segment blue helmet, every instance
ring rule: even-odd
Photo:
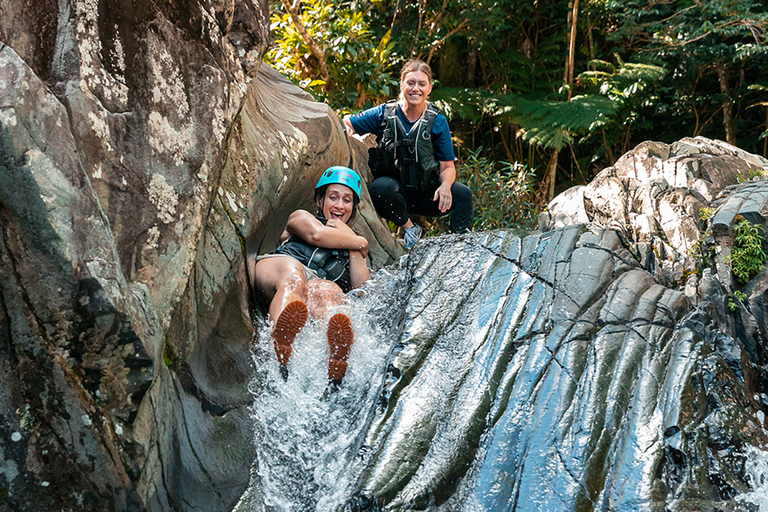
[[[316,194],[321,187],[332,184],[340,184],[351,188],[356,197],[358,203],[361,199],[361,177],[353,170],[344,166],[332,166],[323,173],[315,188]]]

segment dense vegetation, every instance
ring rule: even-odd
[[[550,2],[511,0],[284,0],[272,3],[274,44],[266,60],[341,113],[353,112],[396,96],[399,67],[409,57],[419,57],[432,65],[437,83],[431,97],[450,119],[463,179],[476,183],[497,183],[488,193],[488,209],[499,204],[526,206],[542,205],[557,192],[576,183],[583,183],[644,139],[672,142],[686,136],[701,135],[730,142],[750,152],[766,155],[768,140],[768,0],[554,0]],[[530,216],[501,221],[493,211],[479,212],[478,227],[498,227],[507,223],[525,223]]]

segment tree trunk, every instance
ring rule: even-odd
[[[768,155],[768,108],[766,108],[766,117],[765,128],[766,132],[765,134],[763,152],[763,157],[767,157]]]
[[[565,72],[565,80],[568,85],[572,85],[574,78],[575,54],[575,45],[577,28],[577,24],[579,0],[573,0],[569,5],[572,9],[568,16],[570,23],[569,48]],[[568,99],[572,98],[572,92],[569,86],[568,93]]]
[[[321,77],[325,82],[325,89],[329,90],[333,88],[333,83],[327,65],[326,57],[323,49],[319,47],[307,31],[305,26],[302,21],[299,12],[301,0],[295,0],[291,5],[288,0],[280,0],[290,16],[297,30],[312,54],[318,61],[319,69]]]
[[[469,38],[468,42],[469,46],[469,52],[468,57],[466,79],[465,86],[470,88],[474,87],[475,79],[475,74],[477,59],[477,43],[475,38]]]
[[[552,154],[549,162],[547,166],[547,172],[546,176],[547,184],[547,203],[551,202],[554,197],[555,183],[555,179],[559,154],[560,150],[555,148]]]
[[[715,65],[719,81],[721,92],[727,96],[726,100],[723,104],[723,123],[726,136],[726,141],[731,144],[736,145],[736,134],[733,102],[730,97],[730,90],[728,82],[728,78],[726,68],[724,62],[719,62]]]
[[[570,11],[568,15],[568,19],[570,27],[568,54],[565,69],[565,81],[568,86],[567,91],[567,96],[569,102],[572,97],[572,87],[574,77],[575,55],[575,44],[577,27],[579,0],[572,0],[569,4]],[[547,202],[549,202],[554,198],[554,194],[556,178],[557,165],[560,149],[555,147],[548,163],[544,183],[547,193]]]

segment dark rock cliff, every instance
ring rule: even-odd
[[[253,370],[249,345],[253,332],[244,257],[272,246],[288,213],[298,205],[310,205],[312,187],[326,166],[352,163],[353,153],[340,121],[326,105],[317,103],[260,62],[269,40],[267,1],[219,2],[65,2],[1,0],[0,5],[0,395],[0,495],[11,511],[96,510],[230,510],[246,485],[253,452],[247,385]],[[373,246],[374,261],[381,266],[399,252],[372,211],[365,209],[355,228],[383,244]]]

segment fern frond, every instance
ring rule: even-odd
[[[575,133],[591,130],[607,122],[609,117],[616,113],[616,105],[614,101],[606,97],[591,95],[581,95],[564,102],[520,99],[517,103],[516,107],[510,114],[511,120],[520,124],[525,131],[525,139],[534,140],[539,144],[547,147],[559,149],[572,142]]]
[[[596,70],[602,70],[607,73],[611,74],[615,73],[616,69],[614,65],[610,62],[598,59],[593,59],[595,60],[590,60],[587,64],[587,66]]]

